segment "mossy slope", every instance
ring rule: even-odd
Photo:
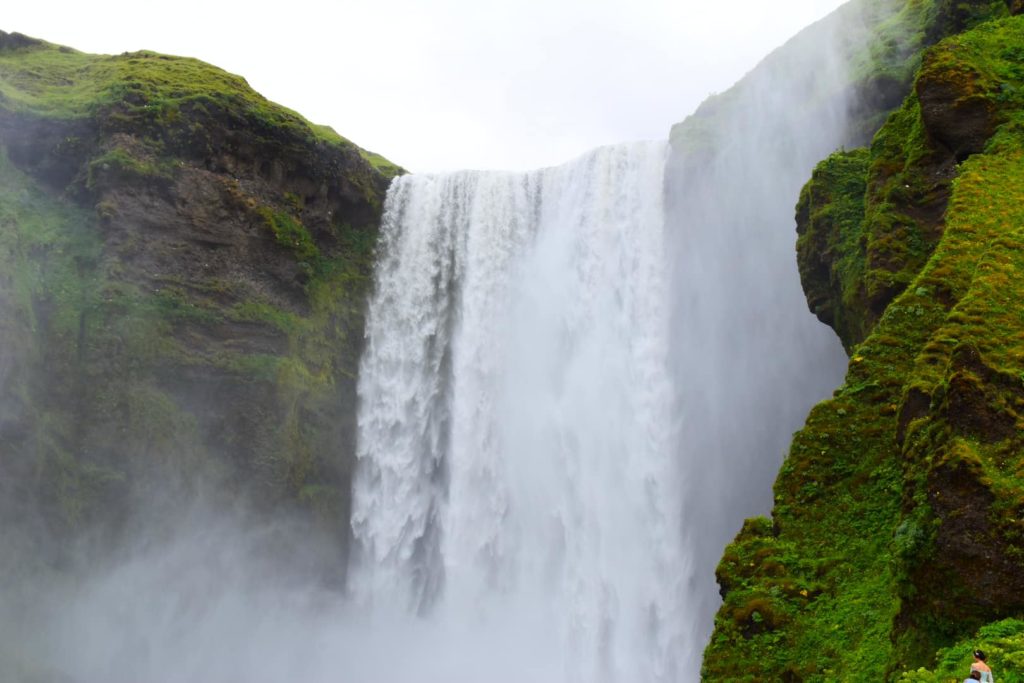
[[[190,491],[199,480],[229,500],[246,496],[265,512],[293,508],[322,520],[343,549],[345,511],[354,444],[355,373],[362,342],[364,306],[384,191],[398,167],[253,92],[242,79],[196,60],[143,52],[112,56],[88,55],[15,34],[0,33],[0,372],[0,481],[4,485],[3,522],[21,523],[35,510],[46,511],[45,537],[66,539],[93,525],[114,531],[123,514],[176,485]]]
[[[985,654],[986,660],[1000,683],[1024,683],[1024,621],[1017,619],[1007,619],[986,625],[977,632],[949,647],[941,649],[936,656],[936,665],[933,671],[923,667],[904,673],[899,679],[900,683],[947,683],[954,680],[958,683],[964,679],[973,661],[973,652],[980,648]]]
[[[870,149],[836,153],[819,166],[798,203],[801,268],[812,308],[836,327],[852,355],[846,382],[831,399],[817,406],[796,438],[777,480],[772,520],[751,520],[728,549],[717,571],[725,599],[705,658],[704,676],[711,680],[866,681],[896,678],[902,670],[931,664],[938,649],[968,637],[988,621],[1024,614],[1024,490],[1021,477],[1024,404],[1024,278],[1024,134],[1024,74],[1019,57],[1024,46],[1024,16],[983,22],[985,12],[1006,14],[1005,5],[960,8],[971,30],[946,39],[926,52],[911,94],[876,135]],[[1002,676],[1021,675],[1007,659]]]

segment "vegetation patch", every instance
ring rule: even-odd
[[[312,270],[319,266],[320,258],[320,253],[312,237],[300,221],[285,212],[277,211],[268,207],[259,207],[258,212],[274,235],[277,242],[294,252],[297,259],[305,264]]]
[[[1007,683],[1024,683],[1024,621],[1017,619],[1006,619],[985,625],[975,634],[936,652],[934,669],[920,667],[915,670],[903,672],[898,683],[944,683],[963,680],[973,661],[973,652],[978,649],[985,653],[987,663],[992,669],[996,680]]]
[[[117,147],[89,161],[86,167],[86,188],[95,189],[101,182],[110,185],[129,183],[136,180],[169,182],[172,178],[173,168],[168,162],[160,163],[149,160],[140,159],[123,148]]]
[[[110,56],[88,54],[38,40],[19,49],[0,51],[0,94],[5,108],[50,118],[87,118],[106,114],[122,125],[130,120],[134,129],[142,127],[169,128],[188,126],[196,111],[238,111],[264,129],[287,130],[308,144],[321,144],[358,149],[355,145],[329,127],[313,125],[294,111],[269,101],[251,89],[245,79],[195,59],[142,51]],[[401,170],[378,155],[358,150],[376,167],[396,173]]]
[[[836,330],[847,349],[865,337],[871,323],[862,316],[866,309],[862,284],[865,273],[865,241],[863,230],[869,150],[863,149],[835,152],[816,167],[809,182],[803,188],[796,208],[798,264],[804,289],[811,309],[820,320]]]
[[[943,42],[925,56],[921,72],[930,82],[970,82],[932,100],[922,83],[879,132],[868,151],[843,152],[822,162],[800,202],[807,227],[801,237],[810,256],[821,247],[832,250],[818,276],[838,319],[872,321],[860,342],[852,332],[846,339],[851,356],[846,381],[832,399],[816,406],[794,441],[776,482],[773,519],[749,523],[728,549],[718,572],[725,597],[703,665],[707,679],[807,681],[891,679],[955,652],[961,659],[971,635],[991,620],[1024,615],[1024,476],[1024,320],[1018,303],[1024,299],[1024,139],[1021,118],[1024,107],[1015,94],[1023,81],[1014,46],[1024,45],[1024,16],[985,23]],[[954,107],[981,97],[993,128],[979,150],[962,159],[934,133],[944,114],[932,106]],[[751,628],[749,606],[763,606],[774,628]],[[1001,663],[1005,681],[1014,669],[1007,658]],[[785,591],[787,582],[808,593]]]

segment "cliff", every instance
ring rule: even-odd
[[[797,203],[798,261],[810,309],[837,332],[851,355],[847,378],[831,399],[816,406],[794,440],[775,484],[772,517],[749,519],[721,560],[717,573],[724,601],[705,657],[703,675],[710,680],[894,680],[910,668],[905,680],[937,681],[966,673],[972,647],[987,644],[998,680],[1014,680],[1023,673],[1019,617],[1024,613],[1024,489],[1021,485],[1024,376],[1023,272],[1024,178],[1024,19],[1017,4],[916,4],[924,9],[919,67],[901,105],[887,117],[868,147],[836,152],[818,165]]]
[[[132,514],[158,498],[184,501],[200,489],[227,502],[248,499],[262,513],[289,511],[317,520],[343,554],[350,474],[353,466],[355,375],[362,342],[364,306],[384,192],[398,167],[255,93],[243,79],[193,59],[141,52],[101,57],[0,31],[0,523],[5,543],[26,543],[59,564],[67,540],[98,528],[115,537]]]

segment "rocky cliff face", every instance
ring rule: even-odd
[[[262,512],[292,509],[323,522],[341,553],[353,458],[355,379],[374,244],[385,190],[397,167],[258,95],[242,79],[200,62],[146,52],[107,56],[88,55],[15,34],[0,33],[0,396],[0,521],[10,529],[27,524],[43,528],[37,538],[65,539],[95,525],[114,531],[127,514],[162,492],[186,499],[197,487],[255,501]]]
[[[810,308],[838,333],[852,356],[845,384],[814,410],[797,436],[777,480],[772,518],[749,520],[717,569],[724,600],[705,659],[704,675],[713,680],[896,680],[905,669],[939,664],[939,673],[922,669],[906,679],[937,681],[966,671],[972,642],[992,643],[994,668],[1006,678],[1020,673],[1020,621],[996,621],[1024,613],[1021,458],[1024,429],[1024,335],[1022,262],[1024,131],[1024,17],[1007,16],[1015,6],[982,4],[936,5],[930,12],[928,36],[946,38],[923,53],[922,63],[902,105],[888,117],[868,148],[837,152],[818,166],[797,203],[799,264]]]

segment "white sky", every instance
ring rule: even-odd
[[[527,169],[559,163],[599,145],[631,140],[666,138],[671,124],[685,118],[708,94],[725,90],[767,54],[801,29],[841,4],[841,0],[511,0],[294,0],[287,2],[183,0],[154,4],[132,0],[26,0],[9,2],[0,16],[0,30],[20,32],[88,52],[113,54],[140,49],[197,57],[245,77],[257,91],[414,171],[484,168]]]

